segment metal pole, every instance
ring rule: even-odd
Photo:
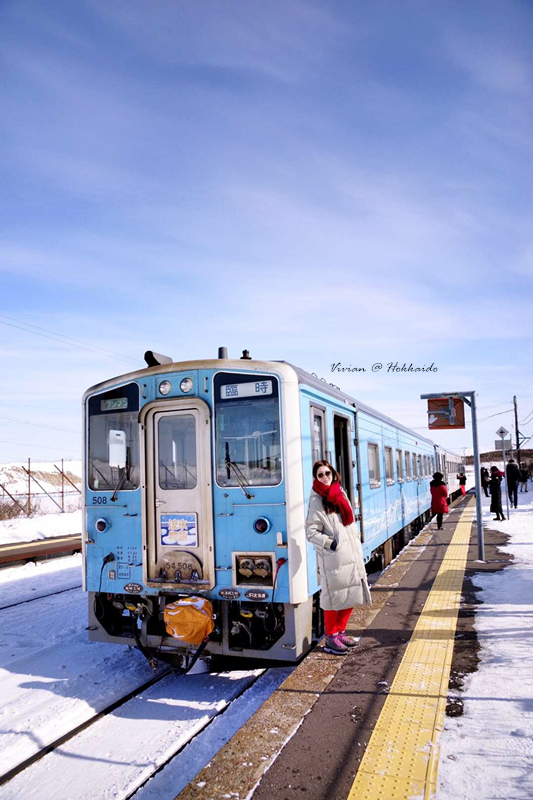
[[[28,510],[28,515],[31,511],[31,460],[32,459],[28,458],[28,504],[27,502]]]
[[[61,505],[63,512],[64,510],[64,481],[63,462],[63,458],[61,461]]]
[[[482,510],[481,488],[480,475],[480,459],[478,443],[477,418],[475,392],[470,393],[471,401],[471,407],[474,455],[474,461],[476,481],[475,485],[476,489],[476,505],[477,527],[478,549],[478,556],[480,561],[485,561]]]
[[[521,456],[520,447],[520,437],[518,425],[518,420],[517,403],[516,396],[513,397],[515,420],[516,447],[517,453],[517,458],[519,469],[520,467]]]
[[[507,519],[511,518],[510,517],[509,504],[509,496],[507,483],[506,460],[506,454],[504,440],[505,433],[502,437],[502,449],[504,466],[505,486],[506,503],[507,515]],[[511,444],[512,447],[512,441]]]

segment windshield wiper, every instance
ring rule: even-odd
[[[130,455],[130,450],[129,446],[126,450],[126,462],[118,481],[115,487],[112,497],[110,498],[110,502],[116,502],[117,498],[118,491],[122,489],[125,483],[129,480],[130,476],[130,471],[131,467],[129,459]]]
[[[248,499],[252,499],[254,495],[248,492],[245,487],[249,485],[249,483],[236,463],[231,460],[229,452],[229,442],[226,442],[225,449],[225,462],[228,473],[228,479],[230,476],[230,470],[233,470],[234,475],[238,485]]]

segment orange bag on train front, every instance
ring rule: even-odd
[[[174,638],[189,644],[200,644],[214,630],[213,607],[209,600],[203,597],[193,596],[179,599],[165,606],[164,613],[164,620],[167,632]]]

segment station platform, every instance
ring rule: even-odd
[[[179,795],[179,800],[208,800],[219,797],[264,800],[303,797],[307,800],[393,800],[435,797],[439,761],[439,737],[448,714],[461,713],[449,698],[449,687],[478,658],[470,610],[461,609],[461,598],[468,600],[470,576],[476,572],[502,569],[510,558],[498,550],[504,535],[485,529],[485,562],[478,562],[474,496],[469,494],[455,502],[440,531],[431,522],[383,573],[372,588],[373,607],[354,609],[347,632],[362,638],[346,656],[334,656],[317,647]]]

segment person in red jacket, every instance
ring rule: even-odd
[[[449,512],[448,501],[447,503],[448,491],[443,479],[443,474],[439,472],[435,472],[433,475],[433,479],[430,483],[431,499],[432,497],[431,508],[431,513],[437,515],[437,529],[442,529],[443,514]]]

